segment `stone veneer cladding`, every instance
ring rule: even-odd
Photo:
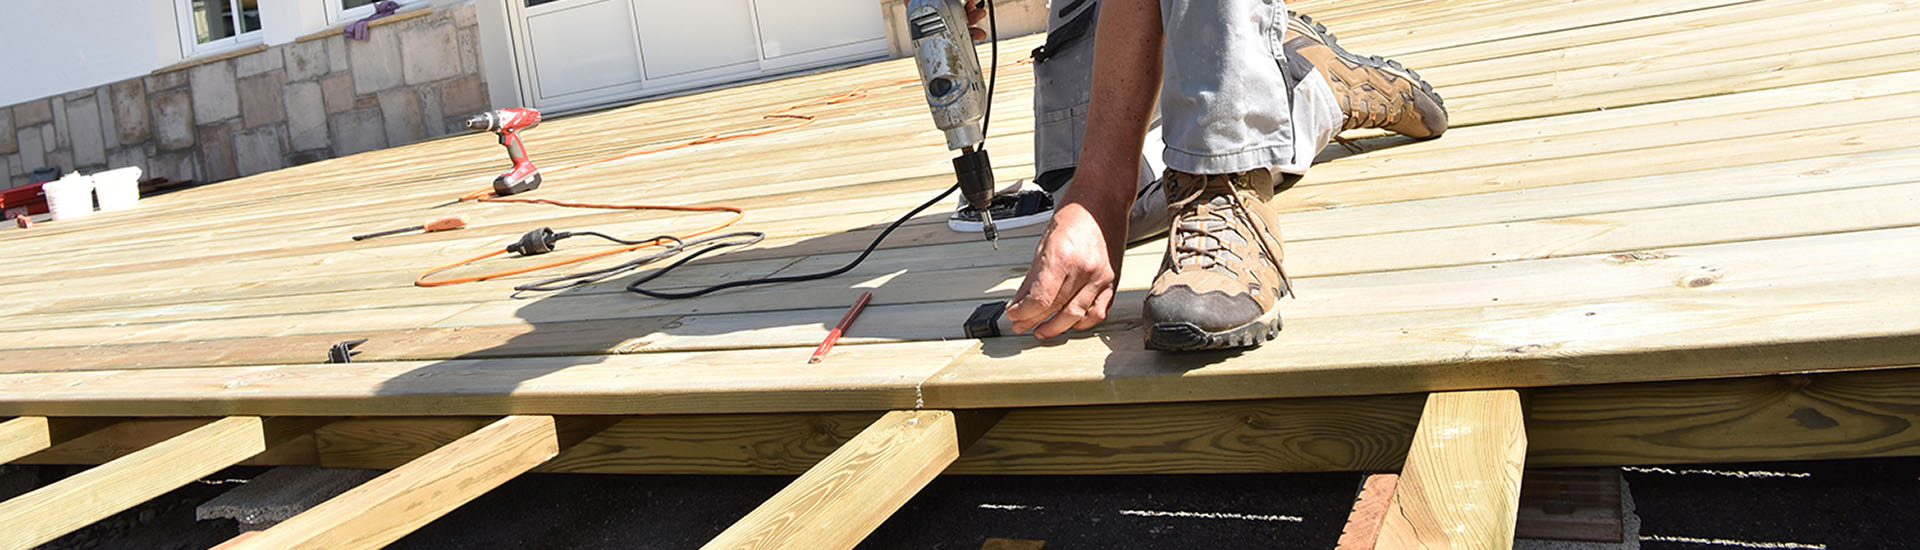
[[[490,107],[476,49],[459,41],[478,33],[472,2],[435,7],[432,14],[374,26],[372,41],[347,41],[337,29],[320,38],[273,46],[259,52],[183,67],[0,108],[0,182],[9,188],[27,184],[30,171],[46,166],[89,173],[138,165],[149,175],[178,180],[218,181],[463,131],[463,118]]]

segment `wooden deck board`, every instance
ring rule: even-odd
[[[514,204],[438,205],[486,183],[505,163],[489,135],[465,135],[297,167],[153,198],[140,209],[5,233],[0,312],[0,415],[420,414],[443,415],[709,413],[1058,406],[1399,393],[1703,378],[1920,365],[1920,326],[1913,318],[1920,267],[1920,199],[1916,87],[1920,82],[1919,1],[1891,0],[1834,6],[1810,0],[1601,0],[1571,4],[1496,0],[1294,3],[1331,26],[1349,49],[1395,57],[1420,70],[1447,97],[1456,127],[1442,140],[1364,139],[1360,155],[1333,149],[1301,184],[1279,196],[1289,269],[1302,296],[1281,303],[1289,326],[1276,343],[1247,353],[1180,356],[1143,351],[1135,316],[1163,243],[1129,250],[1114,320],[1087,334],[1044,346],[1019,337],[962,342],[958,325],[977,303],[1009,298],[1037,241],[1038,227],[1007,231],[1000,251],[943,227],[939,211],[912,221],[862,267],[835,279],[666,302],[624,295],[622,279],[554,295],[512,300],[508,288],[544,274],[426,290],[410,285],[418,271],[496,247],[537,226],[649,235],[701,228],[722,215],[586,211]],[[723,279],[828,269],[850,259],[882,225],[950,182],[949,156],[927,119],[909,60],[895,60],[550,120],[526,137],[549,182],[534,197],[564,200],[745,205],[750,214],[737,228],[769,232],[756,248],[703,259],[663,284],[681,289]],[[1030,176],[1033,75],[1005,55],[991,145],[1001,181]],[[790,125],[760,117],[785,106],[858,88],[868,92],[852,102],[798,108],[821,118],[803,129],[575,168],[580,163],[715,133]],[[826,366],[806,367],[800,358],[862,289],[877,300]],[[350,242],[345,236],[457,212],[471,216],[468,230]],[[331,342],[366,337],[361,365],[316,365]],[[1021,53],[1040,40],[1025,36],[1002,48]]]

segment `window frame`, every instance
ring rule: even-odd
[[[376,0],[369,4],[349,9],[342,9],[340,0],[322,0],[327,13],[327,20],[329,25],[336,25],[350,22],[365,18],[375,13],[374,8],[380,1]],[[429,0],[395,0],[399,4],[402,11],[411,6],[424,3]]]
[[[251,46],[264,42],[264,19],[260,29],[237,33],[233,36],[211,40],[204,43],[198,42],[192,5],[194,0],[174,0],[183,56],[189,58],[219,53]],[[243,28],[241,17],[241,0],[206,0],[210,2],[226,2],[231,6],[234,19],[232,23],[235,29]]]

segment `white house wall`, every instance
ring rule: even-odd
[[[167,0],[61,0],[7,2],[7,16],[0,19],[0,42],[6,46],[5,65],[8,73],[0,82],[0,105],[8,105],[146,74],[180,59],[173,4]]]

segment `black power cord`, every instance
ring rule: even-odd
[[[764,233],[752,231],[735,232],[708,236],[688,241],[672,236],[661,236],[654,239],[630,241],[591,231],[555,233],[545,227],[521,237],[521,241],[508,247],[509,251],[525,255],[541,254],[551,250],[554,243],[561,239],[574,236],[596,236],[615,242],[629,245],[663,241],[672,241],[665,248],[655,253],[605,268],[574,273],[514,287],[517,292],[552,292],[602,281],[682,253],[694,246],[707,245],[692,253],[687,259],[725,248],[749,246],[764,240]],[[529,241],[537,243],[544,240],[544,244],[528,249]]]
[[[789,276],[753,278],[726,282],[686,292],[676,292],[644,289],[643,285],[665,275],[698,257],[727,248],[750,246],[764,240],[764,232],[739,232],[716,235],[685,242],[673,237],[657,238],[675,241],[667,249],[611,267],[565,275],[547,280],[516,286],[515,291],[552,292],[601,281],[666,258],[681,254],[696,245],[711,243],[628,284],[626,291],[658,299],[688,299],[728,289],[752,286],[819,280],[847,273],[863,262],[893,231],[914,217],[951,196],[960,186],[956,183],[932,199],[918,206],[890,224],[854,259],[841,267],[821,272]],[[985,137],[990,124],[998,69],[998,38],[995,11],[991,0],[980,0],[988,14],[991,56],[987,103],[982,119],[982,141],[977,150],[985,151]],[[517,246],[523,246],[542,231],[557,238],[545,242],[545,249],[535,253],[550,251],[553,241],[575,235],[592,235],[625,244],[637,244],[644,241],[627,241],[595,232],[569,232],[555,233],[543,228],[525,236]]]

